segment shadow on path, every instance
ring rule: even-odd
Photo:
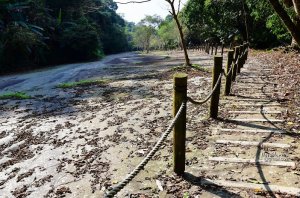
[[[183,176],[183,179],[188,182],[192,184],[200,187],[206,191],[211,193],[217,196],[224,198],[243,198],[239,195],[229,191],[221,186],[218,185],[201,177],[194,176],[193,174],[185,172]]]

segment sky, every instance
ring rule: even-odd
[[[152,15],[156,14],[162,17],[163,18],[169,14],[168,9],[169,11],[169,4],[163,0],[151,0],[150,2],[140,3],[120,4],[118,4],[118,8],[117,13],[121,14],[127,21],[136,23],[138,22],[146,16],[144,15]],[[131,0],[118,0],[121,2],[126,2]],[[183,3],[187,2],[187,0],[182,0]]]

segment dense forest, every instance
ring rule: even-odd
[[[73,62],[86,61],[101,58],[104,54],[115,53],[128,50],[129,48],[125,31],[125,21],[116,13],[117,5],[111,0],[71,0],[67,1],[57,0],[10,0],[12,1],[0,0],[0,62],[1,72],[8,72],[16,70],[24,70],[33,67]]]
[[[177,28],[171,14],[164,19],[157,16],[147,16],[137,24],[126,22],[117,12],[117,4],[112,0],[72,0],[68,1],[56,0],[0,0],[0,72],[4,73],[48,65],[95,60],[100,58],[107,54],[115,53],[132,50],[143,50],[160,49],[164,50],[180,48],[180,41]],[[227,46],[231,43],[238,43],[248,40],[253,48],[266,48],[291,44],[291,36],[272,7],[268,0],[244,0],[240,1],[234,0],[217,1],[213,0],[189,0],[178,15],[183,29],[186,44],[190,47],[200,44],[209,39],[219,42],[224,42]]]

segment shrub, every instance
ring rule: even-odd
[[[27,68],[42,63],[44,58],[43,55],[46,49],[45,45],[42,40],[39,36],[28,29],[21,27],[17,25],[12,25],[7,28],[3,35],[3,42],[2,47],[0,44],[0,54],[2,54],[0,61],[0,73],[7,72],[18,70],[23,70]]]
[[[90,24],[86,18],[82,18],[77,22],[72,24],[67,27],[63,28],[61,36],[59,39],[59,42],[62,50],[67,59],[71,61],[85,61],[98,58],[102,53],[102,49],[100,43],[98,34],[95,28]]]

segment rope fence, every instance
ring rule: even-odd
[[[115,195],[127,185],[145,166],[151,159],[159,149],[162,145],[163,143],[171,132],[176,122],[186,107],[186,102],[182,102],[178,111],[175,117],[172,121],[170,125],[168,126],[167,130],[163,133],[161,137],[152,149],[142,161],[139,165],[137,165],[135,169],[130,173],[129,172],[128,176],[111,189],[110,190],[105,196],[107,198],[111,198]]]
[[[151,150],[141,162],[120,182],[116,185],[110,188],[105,194],[105,198],[112,198],[128,184],[147,164],[161,147],[173,129],[173,166],[174,172],[178,175],[182,175],[185,170],[185,153],[186,131],[186,115],[187,107],[186,109],[187,102],[197,105],[202,105],[210,100],[209,115],[212,118],[218,118],[218,111],[222,76],[224,75],[226,78],[224,94],[226,96],[230,94],[232,81],[236,81],[236,77],[240,72],[247,59],[249,44],[247,43],[228,51],[226,71],[222,68],[223,60],[223,56],[214,55],[214,64],[212,76],[212,89],[208,96],[202,100],[196,101],[190,97],[187,96],[187,74],[183,73],[178,73],[174,74],[173,97],[173,114],[174,118],[166,130]],[[207,51],[207,45],[200,48]]]
[[[193,104],[197,105],[201,105],[206,103],[212,96],[213,94],[216,90],[221,81],[222,75],[221,73],[218,78],[217,82],[212,90],[208,96],[204,99],[200,101],[196,101],[189,97],[187,97],[187,100]]]

